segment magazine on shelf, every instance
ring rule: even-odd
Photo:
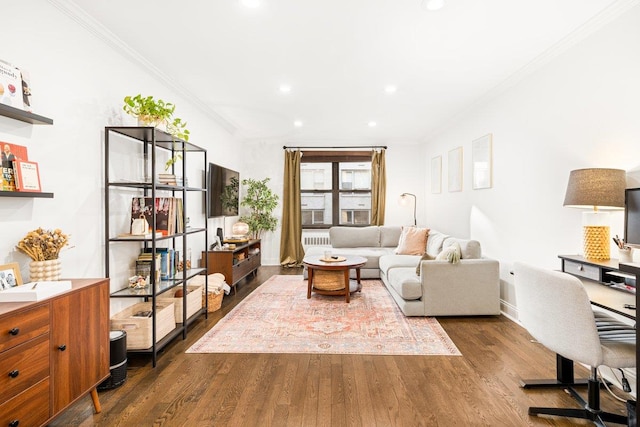
[[[16,67],[7,62],[0,60],[0,103],[23,110],[24,108],[22,92],[22,79],[20,70]]]
[[[25,161],[28,160],[27,147],[16,144],[0,141],[1,155],[0,153],[2,172],[2,182],[0,188],[3,191],[16,191],[14,164],[14,160],[21,160]]]

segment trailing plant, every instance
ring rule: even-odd
[[[275,231],[278,221],[273,214],[279,199],[278,195],[274,194],[267,184],[271,178],[266,178],[261,181],[253,179],[242,179],[242,185],[247,187],[243,199],[242,197],[241,205],[249,208],[249,214],[241,216],[240,221],[247,223],[251,234],[253,238],[260,238],[265,231]]]
[[[134,96],[125,96],[123,110],[128,114],[139,119],[140,122],[156,126],[163,124],[165,125],[168,133],[177,138],[188,141],[190,133],[186,126],[188,124],[181,119],[173,116],[176,106],[172,103],[166,102],[161,99],[156,99],[152,96],[143,97],[140,93]],[[168,170],[177,161],[182,159],[182,154],[177,153],[168,160],[165,164],[165,170]]]

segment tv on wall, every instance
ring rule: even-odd
[[[625,189],[625,243],[640,249],[640,188],[634,188],[632,189]]]
[[[208,198],[208,217],[234,216],[238,215],[239,201],[239,173],[232,170],[213,163],[209,163],[208,188],[207,192]]]

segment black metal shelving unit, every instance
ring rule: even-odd
[[[154,272],[156,268],[156,258],[152,255],[151,266],[150,284],[147,289],[139,290],[126,287],[111,293],[111,298],[137,298],[152,304],[152,346],[147,349],[126,350],[130,353],[151,354],[154,368],[156,365],[158,352],[179,335],[186,339],[188,326],[201,315],[207,316],[207,297],[203,307],[187,319],[187,281],[198,274],[207,273],[206,259],[203,268],[193,268],[186,270],[188,238],[202,236],[205,248],[208,240],[207,222],[205,217],[204,228],[187,228],[188,193],[206,194],[206,178],[202,182],[202,187],[193,187],[182,185],[168,185],[157,183],[156,157],[160,149],[170,152],[172,156],[178,154],[182,156],[181,167],[182,176],[186,177],[188,159],[198,153],[202,159],[203,172],[207,170],[207,154],[205,149],[175,137],[154,127],[105,127],[105,174],[104,178],[105,192],[105,269],[106,277],[110,277],[110,259],[111,251],[115,251],[118,244],[137,244],[142,249],[150,250],[155,255],[159,242],[168,242],[168,246],[175,248],[180,245],[182,249],[181,255],[184,269],[168,280],[156,280]],[[135,197],[150,197],[154,202],[160,193],[169,194],[173,197],[181,198],[183,206],[181,219],[184,226],[184,231],[156,238],[155,208],[150,223],[152,229],[151,238],[118,238],[116,233],[110,229],[110,194],[117,191],[136,192]],[[142,145],[144,170],[150,170],[149,181],[123,181],[110,177],[110,144],[112,138],[123,138],[128,143]],[[175,329],[157,341],[156,308],[156,300],[158,296],[180,286],[183,290],[182,304],[183,322],[178,322]],[[205,293],[208,289],[208,283],[205,276]],[[173,164],[172,173],[176,172]]]

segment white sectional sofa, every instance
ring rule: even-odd
[[[446,235],[435,230],[430,230],[426,246],[426,253],[435,258],[442,250],[455,243],[461,244],[461,261],[453,264],[446,261],[424,260],[418,255],[400,255],[395,253],[401,233],[401,227],[385,226],[372,226],[368,227],[331,227],[330,232],[331,254],[344,256],[357,255],[367,258],[367,262],[361,270],[361,278],[380,278],[404,314],[408,316],[447,316],[496,315],[500,313],[499,278],[499,265],[497,260],[490,259],[482,256],[480,243],[474,240],[460,239]],[[309,247],[306,256],[322,255],[326,247]]]

